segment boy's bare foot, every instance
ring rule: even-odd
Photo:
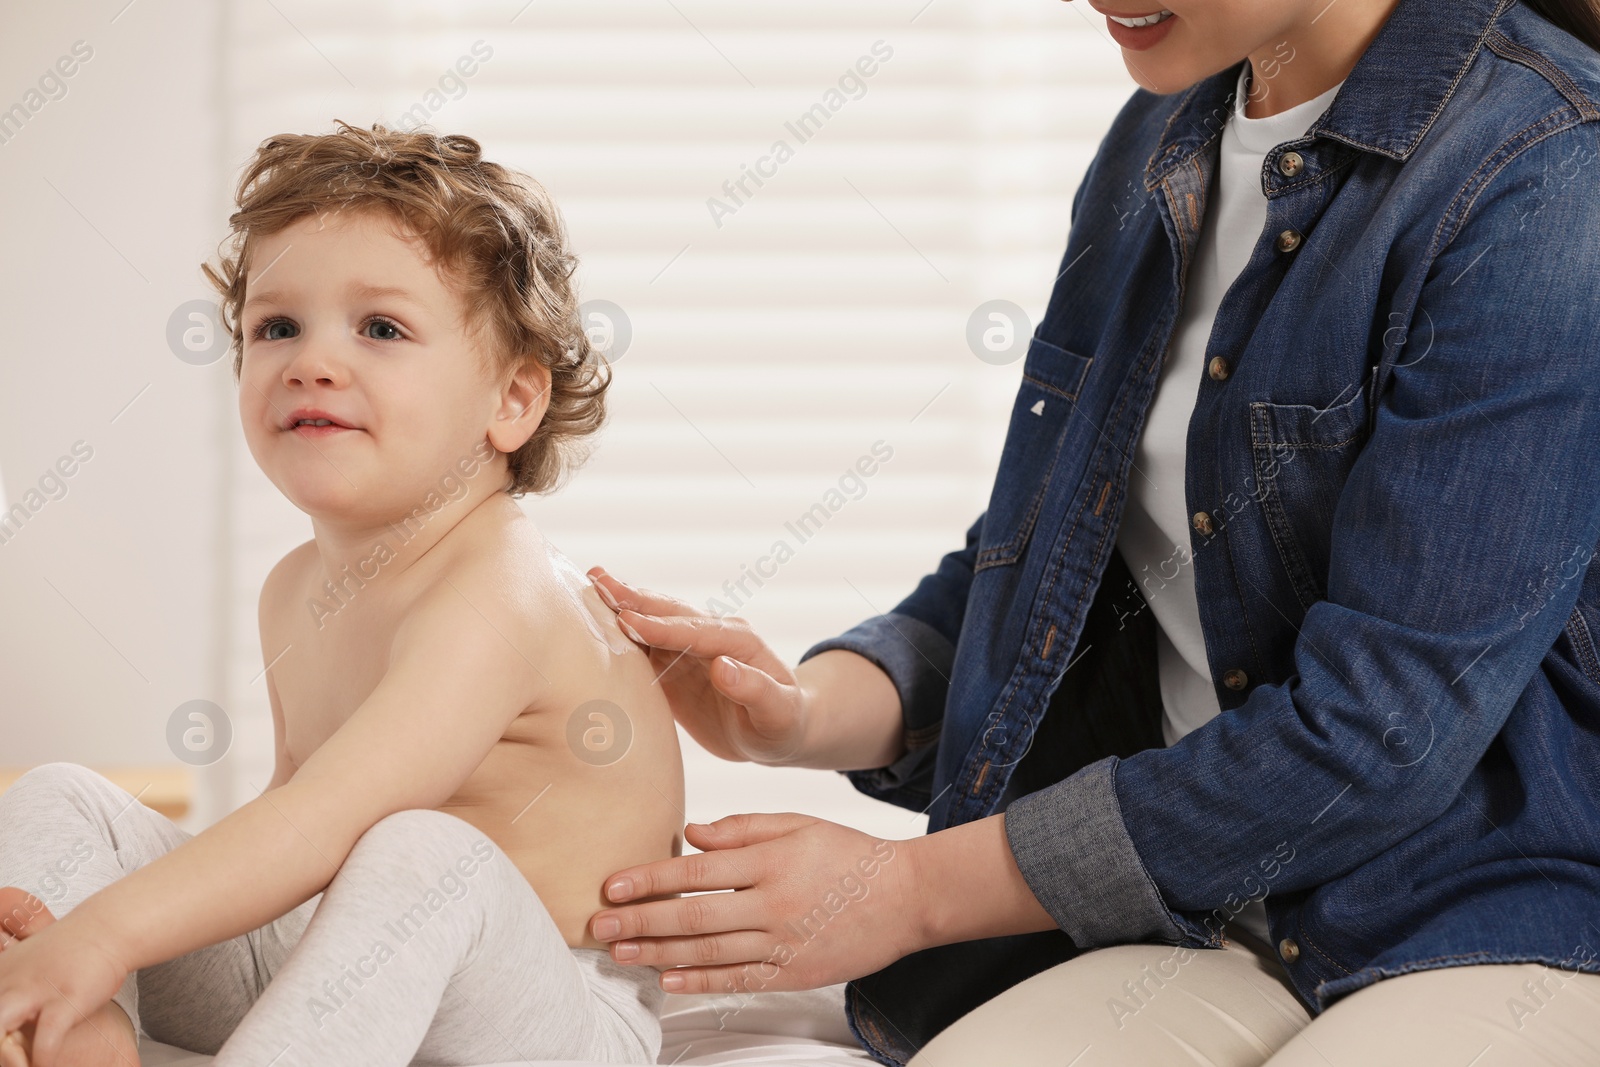
[[[139,1067],[138,1042],[132,1023],[121,1007],[113,1002],[108,1002],[86,1018],[81,1018],[68,1032],[62,1043],[59,1058],[61,1063],[75,1067]],[[40,899],[17,887],[2,887],[0,891],[0,952],[12,942],[34,935],[56,921],[56,917]],[[0,1037],[0,1067],[31,1067],[30,1057],[34,1023],[30,1022],[20,1030]]]

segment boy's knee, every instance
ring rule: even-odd
[[[426,809],[407,809],[380,819],[358,839],[334,880],[349,890],[368,896],[401,897],[408,901],[441,902],[463,898],[472,886],[514,875],[521,878],[512,865],[491,863],[500,852],[482,830],[453,815]]]
[[[100,774],[80,764],[62,761],[37,765],[19,776],[6,793],[57,795],[80,795],[87,789],[102,789],[112,784]]]
[[[459,857],[467,857],[475,863],[487,862],[494,855],[495,847],[482,830],[454,815],[430,809],[406,809],[381,818],[358,839],[351,854],[377,855],[402,858],[412,864],[436,859],[442,862],[453,862]]]

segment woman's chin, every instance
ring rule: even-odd
[[[1148,91],[1160,95],[1169,95],[1187,90],[1200,80],[1226,69],[1239,61],[1235,59],[1224,62],[1225,57],[1219,55],[1214,62],[1177,50],[1168,55],[1159,54],[1162,50],[1158,48],[1147,52],[1127,51],[1123,53],[1129,74],[1138,85]]]

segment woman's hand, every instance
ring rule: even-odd
[[[926,946],[912,857],[914,841],[882,840],[840,825],[797,813],[733,814],[708,825],[689,824],[685,837],[704,853],[661,860],[625,869],[605,880],[606,894],[612,901],[730,888],[736,891],[653,901],[598,911],[590,924],[596,939],[621,942],[611,952],[617,961],[669,968],[661,977],[661,987],[677,994],[809,989],[861,977]],[[621,895],[613,888],[619,879],[631,880],[632,890]]]
[[[30,1058],[31,1067],[73,1067],[60,1055],[63,1041],[71,1028],[107,1004],[129,974],[104,947],[105,940],[92,929],[68,917],[22,939],[9,940],[0,956],[0,1039],[33,1023]]]
[[[703,747],[721,759],[772,764],[792,763],[804,752],[812,696],[742,617],[715,617],[683,601],[646,590],[635,590],[595,566],[587,572],[608,604],[616,611],[623,631],[646,648],[677,721]]]

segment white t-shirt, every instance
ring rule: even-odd
[[[1184,301],[1153,401],[1134,453],[1128,500],[1116,543],[1158,623],[1157,657],[1165,742],[1170,745],[1220,712],[1208,662],[1198,614],[1185,487],[1186,434],[1205,370],[1206,350],[1218,305],[1263,236],[1268,203],[1260,182],[1264,155],[1283,142],[1298,139],[1333,101],[1338,85],[1313,99],[1266,118],[1250,119],[1242,113],[1251,68],[1249,62],[1241,69],[1233,115],[1222,129],[1218,167],[1186,284]],[[1255,901],[1238,914],[1237,922],[1267,940],[1264,906]],[[1241,872],[1240,897],[1256,889]]]

